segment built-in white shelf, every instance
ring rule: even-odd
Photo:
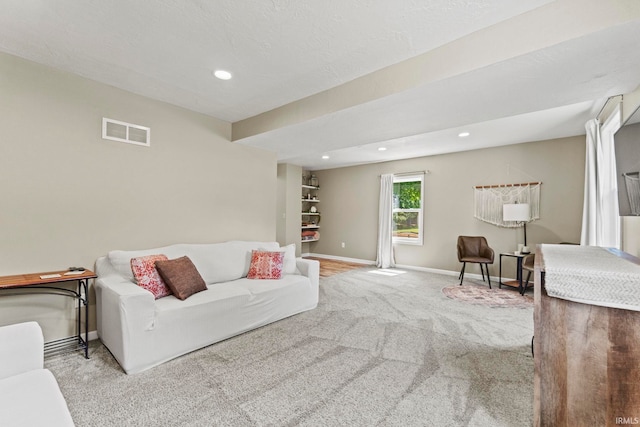
[[[307,243],[319,241],[319,230],[320,226],[318,224],[320,221],[321,216],[320,212],[317,212],[320,201],[318,195],[319,186],[307,185],[303,184],[301,194],[301,222],[305,224],[301,226],[302,233],[312,235],[310,236],[302,236],[301,243]],[[315,180],[314,183],[318,183]]]

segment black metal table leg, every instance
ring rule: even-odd
[[[78,281],[79,287],[78,291],[79,293],[78,311],[79,309],[78,318],[78,336],[80,339],[82,347],[84,348],[85,358],[89,360],[88,353],[88,349],[89,345],[88,334],[89,309],[88,294],[88,281],[85,279]],[[81,327],[82,309],[81,305],[84,305],[84,321],[85,325],[84,334],[85,336],[83,341],[81,337],[82,331]]]
[[[517,259],[517,270],[516,275],[518,283],[518,290],[521,295],[524,295],[523,283],[522,276],[522,263],[523,257],[518,256]]]
[[[499,289],[501,289],[502,283],[502,262],[503,254],[500,254],[499,271]]]

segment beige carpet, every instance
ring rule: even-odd
[[[526,426],[532,424],[533,362],[529,347],[533,328],[532,309],[493,308],[456,301],[443,295],[442,288],[456,283],[457,277],[416,272],[394,275],[376,274],[365,268],[321,279],[320,304],[318,308],[197,351],[142,373],[129,376],[123,372],[107,350],[98,341],[92,342],[89,361],[74,353],[47,359],[45,363],[57,378],[77,426],[437,426]]]

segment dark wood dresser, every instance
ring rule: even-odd
[[[536,255],[534,296],[535,300],[534,319],[534,425],[551,427],[568,426],[603,426],[640,425],[640,311],[578,302],[549,296],[545,279],[550,280],[545,273],[545,244],[537,248]],[[608,251],[617,257],[640,265],[639,259],[620,251]]]

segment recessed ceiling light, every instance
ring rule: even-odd
[[[328,155],[324,155],[323,154],[322,159],[326,159],[325,160],[330,158],[330,156]]]
[[[378,151],[385,151],[388,149],[385,147],[380,147],[379,146]]]
[[[457,135],[460,137],[466,137],[470,135],[470,133],[465,131],[466,132],[462,132]]]
[[[229,72],[225,70],[217,70],[214,72],[214,76],[222,80],[228,80],[232,78],[232,74]]]

